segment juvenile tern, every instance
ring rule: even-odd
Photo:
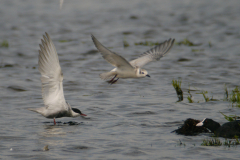
[[[111,51],[104,46],[92,35],[92,39],[96,47],[101,54],[104,59],[111,64],[116,67],[117,68],[115,68],[109,72],[107,72],[100,74],[100,78],[104,80],[109,80],[108,83],[112,84],[117,82],[119,78],[133,78],[150,77],[150,76],[146,70],[141,68],[144,66],[144,65],[152,61],[157,61],[167,53],[172,47],[174,43],[175,39],[170,39],[165,41],[145,52],[138,58],[129,62],[126,59],[119,55]]]
[[[63,89],[63,74],[60,66],[57,52],[53,43],[48,33],[44,33],[47,35],[43,35],[43,39],[41,40],[42,44],[38,45],[40,46],[39,54],[38,56],[39,60],[38,62],[39,68],[38,68],[41,74],[42,90],[42,95],[45,107],[37,108],[30,108],[27,110],[33,111],[39,113],[45,117],[48,118],[53,118],[54,120],[54,126],[56,123],[54,118],[68,117],[87,116],[78,109],[76,108],[72,108],[69,103],[68,104],[65,100]]]

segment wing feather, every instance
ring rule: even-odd
[[[42,44],[40,44],[39,57],[38,66],[39,64],[39,70],[41,74],[42,90],[42,95],[44,102],[45,106],[48,106],[53,105],[57,103],[64,103],[65,101],[62,82],[63,80],[63,76],[59,62],[58,56],[54,45],[50,37],[46,32],[46,36],[44,35],[42,41],[41,39]]]
[[[132,65],[124,58],[121,56],[111,51],[104,46],[92,35],[92,39],[96,47],[101,54],[104,59],[108,62],[114,66],[118,68],[133,69]]]
[[[143,53],[140,57],[134,60],[130,61],[130,64],[135,67],[140,67],[140,68],[144,66],[146,64],[152,61],[156,61],[161,60],[159,59],[168,53],[168,52],[172,47],[174,43],[175,39],[173,39],[169,38],[171,39],[167,40],[160,44]]]

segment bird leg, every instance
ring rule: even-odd
[[[109,81],[107,81],[108,83],[113,84],[115,77],[116,79],[117,74]]]
[[[54,117],[54,125],[56,125],[56,122]]]
[[[112,81],[111,85],[112,84],[113,84],[117,82],[119,78],[115,79],[117,80]]]

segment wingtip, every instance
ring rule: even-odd
[[[96,39],[94,35],[92,34],[91,33],[91,37],[94,42]]]

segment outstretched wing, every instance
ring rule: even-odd
[[[171,39],[167,40],[151,49],[143,53],[142,56],[136,59],[131,61],[130,64],[135,67],[140,67],[140,68],[146,64],[152,61],[157,61],[167,53],[168,53],[168,52],[172,47],[174,43],[175,39],[173,39],[169,38]]]
[[[63,76],[59,62],[58,56],[54,45],[50,37],[47,33],[45,33],[46,35],[47,36],[43,35],[43,39],[41,40],[42,44],[40,44],[39,57],[38,66],[39,64],[39,70],[41,74],[42,90],[42,95],[44,102],[44,104],[49,106],[50,104],[54,106],[54,104],[64,103],[65,101],[63,90],[63,86],[62,82],[63,80]]]
[[[116,67],[121,69],[125,68],[126,69],[133,69],[133,67],[131,65],[126,59],[119,55],[111,51],[105,47],[92,35],[92,39],[96,47],[99,51],[104,59],[111,64]]]

